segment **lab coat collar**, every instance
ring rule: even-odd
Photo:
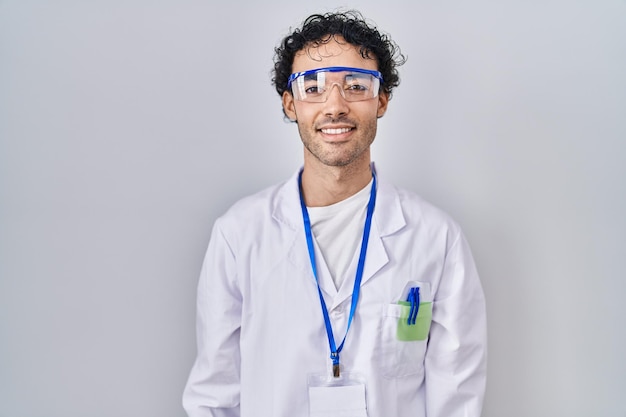
[[[370,234],[367,254],[361,286],[365,285],[390,260],[384,244],[384,238],[402,229],[406,224],[401,205],[399,195],[395,187],[381,179],[373,162],[372,170],[377,173],[377,196]],[[288,258],[315,283],[315,279],[312,273],[306,242],[300,204],[298,178],[300,169],[276,191],[272,213],[273,218],[293,231],[294,235],[294,242],[289,251]],[[325,265],[318,265],[318,274],[320,278],[320,287],[326,296],[329,309],[336,307],[351,297],[353,280],[346,280],[345,284],[337,290],[331,278]],[[318,258],[318,264],[324,263]]]

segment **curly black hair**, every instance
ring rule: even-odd
[[[401,53],[399,47],[385,34],[379,32],[377,28],[366,22],[360,12],[354,10],[343,12],[334,12],[323,14],[314,14],[305,19],[301,28],[294,29],[292,33],[285,37],[279,46],[275,48],[273,76],[272,81],[280,97],[287,89],[288,79],[292,72],[292,66],[296,53],[309,46],[317,46],[328,42],[336,35],[340,35],[346,42],[360,48],[361,57],[376,59],[379,70],[384,78],[380,88],[391,97],[392,89],[400,84],[397,66],[401,65],[407,60]]]

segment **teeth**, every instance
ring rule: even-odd
[[[350,128],[339,128],[337,129],[322,129],[322,132],[326,134],[332,134],[330,135],[336,134],[340,134],[349,132],[352,129]]]

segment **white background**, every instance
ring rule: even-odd
[[[283,121],[279,99],[270,84],[273,50],[280,39],[310,13],[344,6],[357,8],[398,42],[409,61],[400,69],[402,80],[381,123],[373,154],[381,175],[401,186],[412,189],[453,215],[461,223],[473,248],[488,300],[490,362],[484,417],[626,417],[626,365],[626,240],[626,1],[576,1],[356,1],[349,3],[278,1],[241,2],[177,1],[0,1],[0,417],[91,417],[184,416],[179,399],[195,354],[194,323],[195,285],[212,223],[234,200],[290,176],[301,163],[301,147],[295,126]]]

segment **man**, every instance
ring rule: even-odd
[[[483,294],[471,254],[459,226],[445,214],[412,193],[394,187],[378,178],[370,157],[370,146],[376,136],[377,120],[386,113],[392,90],[399,82],[396,68],[403,58],[393,42],[364,21],[358,12],[312,15],[276,49],[274,80],[286,117],[296,122],[304,147],[304,168],[287,181],[240,201],[215,223],[198,286],[197,357],[182,399],[189,417],[222,416],[263,417],[323,416],[416,417],[480,417],[484,391],[486,366],[486,324]]]

